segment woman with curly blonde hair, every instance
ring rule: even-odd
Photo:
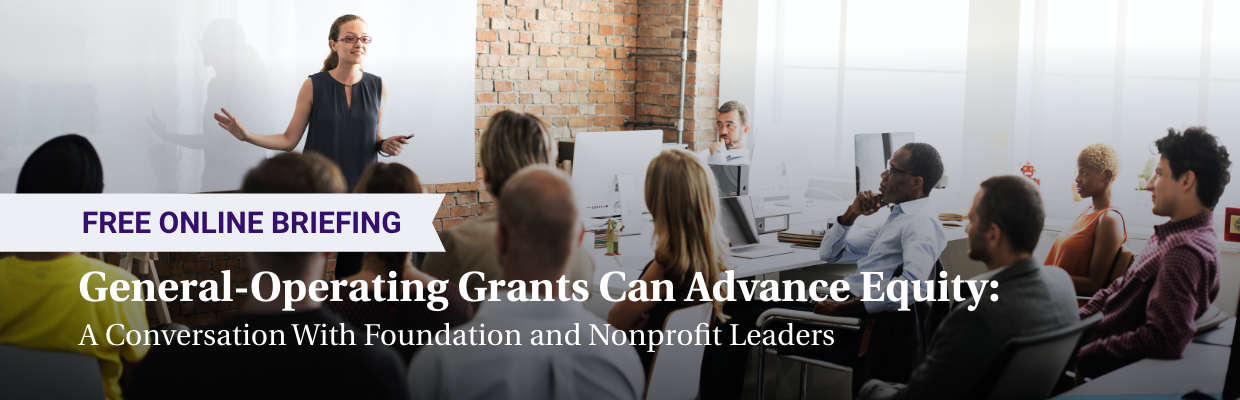
[[[1074,220],[1073,224],[1058,235],[1045,261],[1046,265],[1059,266],[1071,276],[1078,296],[1091,296],[1103,286],[1122,245],[1127,239],[1125,222],[1117,207],[1111,204],[1111,188],[1120,169],[1120,157],[1113,147],[1103,142],[1087,146],[1078,156],[1076,185],[1077,191],[1082,199],[1091,199],[1092,203]]]

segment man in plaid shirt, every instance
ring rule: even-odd
[[[1168,135],[1154,142],[1161,156],[1157,168],[1146,189],[1151,191],[1154,215],[1170,217],[1169,222],[1157,226],[1141,255],[1125,275],[1097,293],[1079,312],[1081,319],[1101,311],[1105,318],[1086,336],[1077,358],[1077,379],[1098,377],[1144,358],[1177,359],[1196,333],[1195,320],[1205,312],[1219,292],[1219,253],[1212,212],[1230,178],[1228,168],[1231,164],[1227,150],[1202,127],[1192,127],[1180,134],[1169,128]]]

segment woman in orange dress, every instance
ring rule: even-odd
[[[1075,220],[1072,225],[1057,236],[1044,264],[1061,267],[1070,275],[1079,296],[1091,296],[1102,287],[1121,247],[1127,238],[1124,220],[1117,207],[1111,204],[1111,189],[1120,167],[1119,155],[1112,146],[1098,142],[1083,149],[1078,157],[1076,185],[1077,191],[1082,199],[1091,199],[1092,203]]]

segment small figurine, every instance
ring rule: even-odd
[[[1149,180],[1153,177],[1154,170],[1157,165],[1157,160],[1152,157],[1148,158],[1142,173],[1138,175],[1137,185],[1136,190],[1141,191],[1145,191]]]
[[[620,233],[623,231],[624,227],[618,219],[610,219],[607,221],[606,240],[606,256],[615,256],[620,255],[619,250],[619,243]]]
[[[1034,167],[1030,163],[1026,162],[1021,168],[1022,175],[1032,180],[1040,187],[1040,178],[1033,178],[1036,171]]]

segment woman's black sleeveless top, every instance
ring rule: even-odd
[[[350,88],[336,80],[327,71],[309,75],[313,88],[313,101],[304,151],[318,152],[337,163],[343,173],[351,192],[365,168],[376,161],[376,145],[382,87],[381,77],[364,72],[361,80]],[[351,107],[346,97],[346,90],[353,90]]]

